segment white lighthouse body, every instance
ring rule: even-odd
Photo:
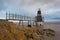
[[[39,26],[42,26],[43,24],[43,22],[37,22],[38,27]]]

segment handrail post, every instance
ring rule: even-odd
[[[6,13],[6,21],[7,19],[7,11]]]

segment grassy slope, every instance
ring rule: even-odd
[[[0,40],[40,40],[41,39],[42,40],[43,36],[42,37],[42,33],[38,33],[42,31],[43,30],[38,27],[37,28],[35,27],[30,28],[26,27],[18,26],[14,24],[4,20],[0,20]]]

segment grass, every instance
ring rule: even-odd
[[[0,40],[43,40],[43,30],[39,27],[31,27],[33,28],[19,26],[20,25],[15,25],[15,24],[4,20],[0,20]]]

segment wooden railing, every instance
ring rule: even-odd
[[[23,26],[24,21],[27,21],[29,26],[30,23],[31,25],[32,20],[33,21],[33,25],[34,25],[35,19],[27,16],[23,16],[19,14],[16,14],[6,13],[6,20],[12,20],[19,21],[19,25],[21,21]]]

